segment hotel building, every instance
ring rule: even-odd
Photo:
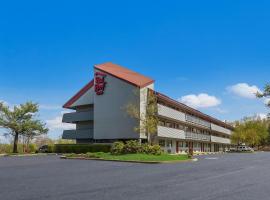
[[[201,152],[214,152],[223,151],[231,145],[230,137],[233,127],[217,119],[203,113],[184,104],[172,99],[161,93],[154,91],[154,80],[150,78],[115,64],[111,63],[94,65],[94,78],[67,102],[63,107],[74,110],[74,112],[63,114],[63,122],[76,124],[76,130],[64,130],[62,139],[74,139],[78,143],[102,143],[100,142],[110,143],[119,140],[141,140],[143,143],[147,138],[143,130],[136,132],[133,127],[138,127],[141,122],[129,116],[125,108],[130,103],[137,106],[141,116],[145,116],[148,95],[150,90],[154,94],[157,100],[157,114],[159,121],[157,128],[157,132],[154,136],[154,142],[160,145],[166,151],[173,153],[177,153],[186,152],[190,150]]]

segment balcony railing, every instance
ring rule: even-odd
[[[210,128],[211,126],[210,122],[208,122],[199,118],[192,116],[187,114],[186,117],[186,121],[194,123],[200,125]]]
[[[160,104],[158,104],[158,114],[161,116],[167,117],[173,119],[181,121],[183,121],[184,123],[185,119],[185,113],[181,112],[176,110]]]
[[[85,130],[64,130],[63,132],[62,139],[92,139],[93,137],[93,129],[87,129]]]
[[[210,141],[210,135],[200,134],[199,133],[185,132],[185,139],[195,140],[204,141]]]
[[[211,136],[211,142],[220,143],[226,144],[230,144],[231,142],[231,140],[227,138],[224,138],[215,136]]]
[[[81,121],[88,121],[93,120],[93,111],[85,111],[83,112],[79,112],[65,113],[63,116],[62,122],[69,123],[73,123]]]
[[[211,129],[215,131],[229,135],[231,135],[231,130],[225,128],[212,123],[211,124]]]
[[[181,130],[173,128],[166,127],[162,126],[158,126],[157,136],[158,135],[160,137],[172,138],[181,139],[185,139],[185,134],[183,130]]]

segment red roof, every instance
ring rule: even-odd
[[[146,86],[154,82],[154,80],[150,78],[128,69],[123,67],[116,64],[110,63],[112,62],[108,62],[106,63],[94,65],[95,68],[99,70],[109,74],[113,76],[123,80],[131,84],[141,88]]]
[[[63,108],[70,108],[71,105],[75,102],[84,94],[91,88],[93,87],[94,83],[94,79],[93,79],[78,92],[67,102],[64,104]]]

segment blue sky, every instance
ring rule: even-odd
[[[264,84],[269,82],[270,68],[270,1],[227,1],[146,1],[90,1],[6,1],[1,3],[0,12],[0,99],[11,105],[31,100],[41,104],[40,118],[48,122],[51,129],[49,135],[55,138],[59,137],[63,127],[60,123],[61,114],[64,110],[60,107],[76,92],[92,78],[93,65],[109,61],[122,65],[149,76],[156,80],[155,89],[201,110],[220,119],[234,120],[257,113],[267,113],[267,109],[262,100],[255,99],[252,92],[263,88]]]

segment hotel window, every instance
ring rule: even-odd
[[[184,126],[180,125],[178,125],[178,129],[183,130],[184,130]]]
[[[180,147],[184,147],[184,146],[183,142],[179,142],[178,145]]]
[[[165,147],[165,140],[159,140],[159,146],[164,147]]]
[[[163,121],[159,121],[159,125],[161,126],[165,126],[165,122]]]
[[[167,147],[172,147],[172,140],[167,140]]]

